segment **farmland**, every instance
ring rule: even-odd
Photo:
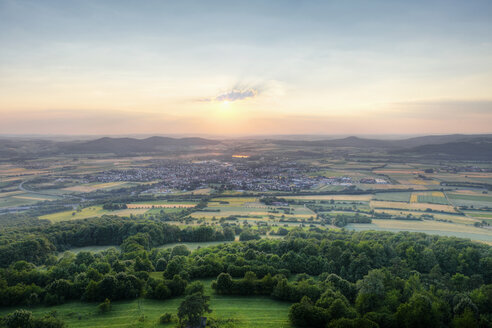
[[[471,248],[486,255],[484,248],[492,244],[492,187],[489,183],[492,164],[483,162],[441,161],[347,148],[314,147],[306,153],[305,147],[282,145],[267,141],[233,141],[204,151],[143,156],[113,155],[107,153],[70,155],[61,154],[0,164],[0,224],[2,243],[0,260],[9,280],[2,301],[4,305],[19,305],[0,308],[0,316],[26,306],[36,318],[54,314],[69,327],[173,327],[158,322],[164,313],[177,314],[178,306],[186,299],[185,290],[177,288],[181,278],[188,285],[197,280],[202,281],[213,312],[206,315],[211,321],[217,320],[225,327],[293,327],[291,305],[301,306],[295,292],[300,285],[301,294],[310,293],[314,304],[322,297],[311,290],[328,288],[324,281],[330,272],[344,278],[357,294],[356,286],[370,272],[383,268],[408,285],[415,271],[427,282],[439,279],[439,286],[455,286],[454,275],[458,272],[475,283],[475,274],[487,279],[483,265],[452,267],[453,263],[476,261],[478,257],[463,255]],[[9,299],[18,290],[32,286],[32,280],[16,286],[18,280],[37,274],[48,279],[27,301],[21,293],[15,301]],[[225,291],[213,291],[210,284],[221,273],[230,274],[232,287]],[[342,303],[360,316],[355,297],[350,296]],[[455,262],[444,258],[442,247],[453,245]],[[100,304],[107,297],[112,305],[107,313],[101,313]],[[288,288],[289,292],[271,291],[273,285]],[[65,290],[78,291],[57,298]],[[26,259],[30,264],[10,259]],[[15,270],[29,270],[28,275]],[[67,288],[55,289],[58,283]]]

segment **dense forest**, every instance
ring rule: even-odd
[[[292,229],[283,239],[268,239],[246,238],[256,235],[243,231],[245,242],[227,243],[190,252],[184,245],[162,250],[156,246],[179,241],[208,241],[233,240],[237,232],[227,226],[204,226],[183,229],[159,221],[143,220],[131,221],[113,217],[104,217],[28,228],[10,228],[0,236],[0,301],[2,306],[28,307],[38,304],[54,305],[72,300],[95,301],[131,299],[141,297],[165,299],[183,295],[188,285],[198,278],[216,278],[212,286],[218,294],[251,295],[267,295],[273,298],[293,303],[289,317],[293,324],[300,327],[490,327],[492,322],[492,247],[455,238],[433,236],[417,233],[353,232]],[[88,245],[117,245],[120,249],[112,248],[100,253],[80,252],[76,254],[67,251],[60,257],[55,256],[57,251]],[[150,277],[149,272],[162,271],[162,278]]]

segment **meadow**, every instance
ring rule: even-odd
[[[116,210],[112,211],[103,209],[101,205],[84,208],[78,211],[74,210],[64,211],[40,216],[39,219],[48,220],[52,222],[56,222],[72,220],[83,219],[95,217],[99,217],[103,215],[113,215],[122,216],[139,215],[144,214],[150,209],[146,208],[139,208]]]
[[[368,230],[385,231],[390,231],[395,232],[400,231],[421,232],[433,235],[450,236],[469,239],[483,242],[492,243],[492,231],[464,225],[451,223],[432,221],[418,221],[396,220],[383,220],[373,219],[372,224],[350,224],[345,227],[348,229],[358,231]]]
[[[140,298],[133,300],[112,302],[112,309],[109,313],[99,314],[96,303],[72,302],[61,305],[48,307],[36,307],[28,309],[36,316],[41,316],[56,310],[57,316],[66,322],[68,328],[87,328],[92,327],[113,328],[117,327],[140,328],[167,327],[174,327],[176,324],[159,324],[158,320],[161,315],[167,312],[176,314],[179,305],[183,297],[161,301]],[[268,297],[256,296],[252,297],[240,296],[224,296],[214,294],[210,286],[212,279],[201,280],[205,286],[205,293],[211,297],[210,302],[211,313],[206,316],[221,319],[234,319],[234,327],[243,328],[263,327],[268,328],[291,327],[288,318],[288,310],[291,304],[274,300]],[[0,308],[0,315],[12,312],[15,308]],[[162,276],[162,272],[155,272],[152,276],[156,278]]]

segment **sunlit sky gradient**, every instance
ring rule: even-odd
[[[14,133],[69,134],[183,133],[224,134],[279,134],[488,133],[492,131],[492,0],[396,1],[142,1],[69,1],[30,1],[0,0],[0,134]]]

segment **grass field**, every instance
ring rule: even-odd
[[[458,206],[462,206],[485,207],[492,207],[492,195],[484,194],[480,195],[476,194],[452,193],[447,193],[448,197],[452,203]]]
[[[416,217],[419,217],[423,215],[430,214],[437,220],[445,220],[461,224],[473,225],[477,220],[473,218],[462,215],[451,214],[443,213],[429,213],[418,211],[404,210],[382,209],[375,209],[375,213],[385,213],[396,216],[406,216],[409,214]]]
[[[441,211],[450,213],[454,213],[456,212],[453,206],[447,205],[438,204],[422,203],[412,203],[389,201],[371,201],[370,204],[372,208],[388,208],[393,209],[412,210],[416,210],[425,211],[428,209],[435,211]]]
[[[216,212],[198,211],[191,214],[192,217],[197,218],[209,218],[216,217],[218,218],[232,216],[252,216],[267,217],[271,215],[276,217],[280,217],[283,215],[287,218],[308,218],[316,215],[313,211],[303,206],[288,206],[293,210],[293,214],[284,214],[283,210],[278,210],[278,213],[268,212],[276,208],[271,206],[267,206],[259,203],[243,203],[243,206],[232,206],[232,204],[223,205],[217,206],[216,202],[211,204],[216,206],[208,206],[208,210],[220,210]]]
[[[374,200],[387,201],[391,201],[408,202],[410,201],[410,197],[411,193],[407,192],[389,192],[387,193],[376,193],[373,198]]]
[[[162,204],[142,203],[135,203],[133,204],[126,204],[129,210],[130,209],[143,209],[162,208],[191,208],[196,206],[193,204]]]
[[[362,195],[323,195],[301,196],[287,196],[282,198],[289,199],[310,200],[333,200],[360,201],[368,201],[372,199],[374,195],[370,194],[366,194]]]
[[[74,210],[58,212],[45,215],[39,217],[39,219],[43,219],[48,220],[52,222],[56,222],[89,218],[95,217],[99,217],[105,214],[115,215],[120,216],[126,216],[143,214],[150,210],[146,208],[125,209],[112,211],[102,209],[102,206],[92,206],[90,207],[84,208],[80,211],[74,211]]]
[[[118,246],[88,246],[84,247],[72,248],[66,251],[62,252],[59,253],[58,256],[62,257],[64,253],[69,252],[76,254],[80,252],[96,252],[94,253],[101,252],[107,250],[111,248],[115,248],[118,250],[121,248]]]
[[[465,214],[468,216],[478,219],[492,219],[492,211],[465,211]]]
[[[212,246],[227,243],[233,242],[231,241],[213,241],[211,242],[186,242],[176,243],[166,244],[159,247],[159,248],[164,249],[172,248],[179,245],[183,245],[187,247],[190,250],[197,250],[195,249]]]
[[[162,301],[143,299],[113,302],[111,312],[104,314],[97,313],[97,304],[76,302],[50,307],[37,307],[30,309],[36,316],[41,316],[55,310],[59,318],[63,319],[69,328],[80,328],[99,327],[106,328],[126,327],[130,328],[174,327],[175,324],[162,325],[157,322],[161,315],[167,312],[176,314],[182,297],[170,300]],[[263,327],[267,328],[286,327],[291,327],[288,318],[289,303],[276,301],[266,297],[243,297],[214,295],[210,287],[211,280],[204,280],[206,294],[211,295],[210,307],[213,311],[207,316],[224,319],[231,318],[237,319],[235,327],[244,328]],[[14,311],[14,308],[0,308],[1,315]]]
[[[492,231],[471,226],[467,226],[459,224],[431,221],[417,221],[395,220],[381,220],[373,219],[371,224],[350,224],[346,226],[347,229],[356,230],[356,231],[371,230],[392,231],[393,232],[402,231],[421,232],[431,234],[446,236],[453,236],[463,238],[468,238],[475,241],[492,242]]]

